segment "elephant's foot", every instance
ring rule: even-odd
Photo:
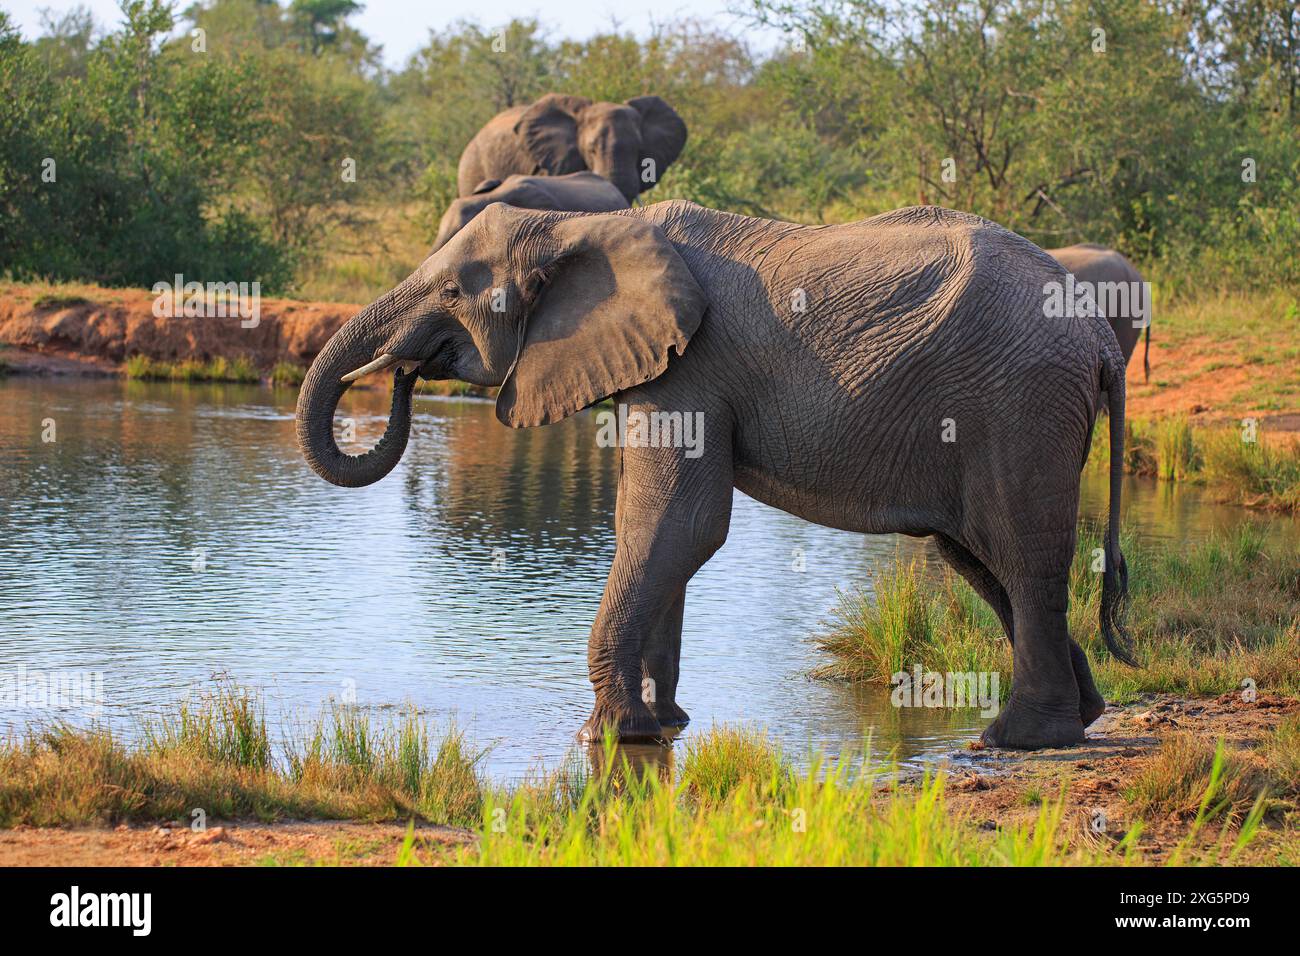
[[[980,739],[983,746],[992,748],[1030,750],[1069,747],[1083,742],[1086,738],[1082,720],[1083,706],[1042,707],[1017,698],[1014,693],[997,718],[984,731]]]
[[[622,705],[616,705],[598,700],[592,713],[579,732],[579,739],[586,743],[599,745],[603,741],[606,728],[612,728],[616,738],[620,743],[660,741],[663,737],[660,722],[647,706],[638,699]]]
[[[662,728],[681,729],[689,724],[689,715],[674,701],[657,701],[653,706],[655,717]]]
[[[1085,694],[1081,692],[1080,701],[1080,715],[1082,726],[1086,728],[1102,715],[1106,708],[1106,703],[1099,693]]]

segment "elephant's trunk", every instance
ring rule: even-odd
[[[333,420],[339,400],[350,384],[342,380],[344,375],[372,361],[380,322],[377,309],[373,306],[351,320],[334,335],[314,361],[301,387],[297,408],[297,433],[300,446],[307,461],[316,473],[331,483],[346,487],[360,487],[376,482],[388,474],[400,460],[409,438],[412,393],[418,376],[416,371],[395,373],[391,412],[384,435],[370,451],[356,456],[341,452],[334,437]]]

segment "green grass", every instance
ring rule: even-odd
[[[1293,790],[1300,787],[1300,713],[1284,718],[1263,749],[1263,754],[1279,780],[1288,782]]]
[[[193,808],[202,808],[210,818],[388,820],[415,817],[442,824],[469,825],[480,820],[481,788],[477,767],[480,755],[469,750],[461,733],[453,728],[433,747],[425,725],[411,711],[386,724],[377,724],[353,707],[335,705],[309,730],[285,743],[286,759],[274,760],[261,700],[244,690],[223,682],[211,693],[181,705],[176,714],[147,721],[138,743],[130,745],[104,728],[77,730],[61,725],[34,730],[21,739],[0,745],[0,826],[107,824],[123,821],[188,820]]]
[[[1126,420],[1125,469],[1128,473],[1169,481],[1203,485],[1221,502],[1292,513],[1300,511],[1300,439],[1284,438],[1266,440],[1258,429],[1252,433],[1241,427],[1194,428],[1184,417],[1150,422]],[[1109,468],[1108,434],[1104,427],[1095,429],[1087,467],[1102,473]]]
[[[273,387],[284,387],[295,388],[300,387],[305,378],[307,369],[301,365],[285,361],[275,363],[270,375],[270,382]]]
[[[843,760],[830,765],[814,757],[807,770],[769,772],[781,759],[769,742],[761,773],[746,777],[731,773],[728,787],[705,794],[689,781],[618,771],[611,755],[600,763],[607,768],[569,789],[568,804],[560,813],[547,793],[528,788],[489,795],[478,842],[451,851],[451,863],[494,866],[945,866],[1102,864],[1134,861],[1131,851],[1109,852],[1075,845],[1062,823],[1063,801],[1045,803],[1034,820],[986,833],[970,817],[949,807],[944,773],[928,775],[916,785],[882,784],[885,767]],[[737,747],[733,731],[713,730],[697,744],[697,759],[712,765],[724,761]],[[409,845],[401,861],[409,865],[430,861]],[[744,747],[745,760],[753,760],[752,741]]]
[[[1172,418],[1160,422],[1157,428],[1157,459],[1159,463],[1159,476],[1162,481],[1185,481],[1198,469],[1197,456],[1190,425],[1185,418]]]
[[[1171,301],[1165,302],[1158,298],[1152,327],[1153,351],[1162,340],[1175,344],[1210,338],[1232,350],[1233,358],[1225,364],[1240,365],[1248,356],[1259,356],[1266,363],[1277,361],[1281,353],[1300,347],[1300,303],[1293,292],[1280,288],[1260,292],[1206,291],[1203,283],[1199,282]],[[1261,342],[1269,342],[1269,349],[1262,352],[1253,346]],[[1148,275],[1159,283],[1160,275]]]
[[[450,397],[462,397],[466,396],[487,397],[495,397],[498,388],[477,386],[463,381],[449,379],[447,380],[420,380],[417,386],[417,394]]]
[[[33,299],[33,306],[38,309],[62,309],[91,304],[90,300],[83,296],[72,294],[44,293]]]
[[[936,582],[923,561],[882,565],[873,574],[874,596],[865,590],[841,592],[826,632],[817,638],[818,645],[832,657],[813,671],[815,677],[835,679],[863,679],[888,683],[891,675],[920,665],[924,670],[946,672],[984,672],[1009,670],[1010,658],[1001,629],[991,609],[958,577],[946,573]]]
[[[128,358],[124,366],[126,378],[138,380],[164,380],[188,382],[208,382],[259,383],[261,377],[256,367],[246,359],[220,357],[206,361],[188,359],[177,362],[160,361],[143,355],[135,355]]]
[[[158,754],[179,753],[210,762],[257,770],[268,769],[271,758],[271,746],[260,701],[252,695],[221,684],[215,692],[204,695],[196,702],[181,702],[178,718],[170,721],[147,721],[144,730],[149,749]]]
[[[1140,668],[1133,669],[1113,659],[1099,637],[1100,575],[1092,571],[1093,549],[1100,547],[1100,532],[1086,525],[1080,532],[1070,579],[1070,630],[1088,652],[1100,690],[1113,702],[1125,702],[1150,691],[1212,696],[1235,690],[1249,677],[1262,689],[1300,695],[1300,550],[1290,545],[1268,545],[1262,527],[1248,522],[1227,536],[1213,536],[1188,548],[1139,546],[1128,534],[1121,540],[1129,567],[1131,600],[1127,622]],[[1008,643],[993,613],[963,580],[945,569],[931,574],[921,562],[887,564],[875,573],[875,598],[864,589],[843,593],[817,643],[831,657],[813,676],[888,683],[892,674],[918,667],[937,672],[998,672],[1002,694],[1009,692],[1012,657]]]
[[[298,272],[293,292],[296,297],[307,300],[362,304],[369,303],[398,284],[424,261],[436,232],[436,218],[432,224],[427,220],[431,211],[422,202],[409,202],[400,204],[374,204],[351,207],[351,215],[332,220],[320,248],[331,249],[330,255],[307,258]],[[434,215],[441,216],[441,208]]]
[[[698,801],[712,805],[722,803],[742,787],[750,787],[756,794],[771,796],[780,794],[791,782],[790,769],[779,749],[775,748],[765,735],[753,730],[720,727],[712,729],[708,734],[688,740],[681,770],[681,786]]]

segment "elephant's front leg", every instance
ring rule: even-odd
[[[642,663],[642,698],[655,715],[661,727],[682,728],[689,724],[689,714],[675,702],[678,683],[685,594],[684,590],[663,611],[658,625],[650,634],[643,646]]]
[[[659,701],[674,702],[682,604],[688,580],[724,542],[729,524],[732,489],[730,441],[725,439],[705,448],[701,456],[687,459],[680,448],[624,448],[616,518],[616,552],[589,644],[588,665],[597,700],[581,735],[587,740],[599,740],[606,726],[613,726],[621,740],[660,739]],[[654,678],[655,709],[646,702],[646,676]],[[717,429],[729,440],[729,429]]]

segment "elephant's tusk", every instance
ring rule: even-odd
[[[388,353],[384,353],[365,365],[341,377],[341,382],[352,382],[372,372],[384,369],[389,367],[398,361],[397,357]]]

